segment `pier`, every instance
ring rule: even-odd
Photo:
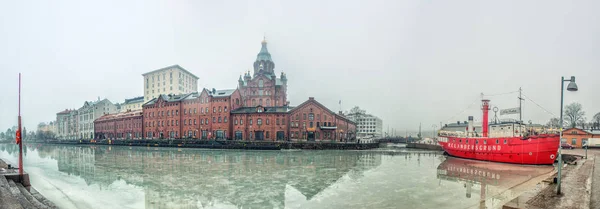
[[[22,178],[18,172],[18,168],[15,168],[1,159],[0,160],[0,209],[6,209],[37,208],[41,209],[50,208],[57,208],[55,205],[44,197],[31,186],[29,180],[29,175],[25,172]]]

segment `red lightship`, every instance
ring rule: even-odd
[[[559,135],[540,133],[527,128],[521,121],[513,122],[505,122],[490,124],[488,122],[489,100],[483,98],[482,103],[483,116],[482,121],[482,137],[475,133],[473,126],[473,117],[470,116],[466,133],[450,132],[440,131],[438,142],[449,155],[462,158],[507,163],[540,165],[553,164],[556,158],[559,144]],[[490,126],[493,129],[489,131]]]

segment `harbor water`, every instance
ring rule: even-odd
[[[344,150],[294,150],[272,151],[222,150],[203,149],[112,146],[90,146],[27,144],[24,148],[24,168],[30,175],[31,184],[43,195],[61,208],[498,208],[522,193],[524,182],[547,174],[553,170],[553,166],[520,166],[458,159],[444,156],[442,152],[407,149],[401,146],[390,146],[378,149],[354,151]],[[15,163],[18,159],[18,146],[11,144],[0,144],[0,158]]]

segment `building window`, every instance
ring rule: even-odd
[[[243,125],[243,119],[240,119],[240,125]]]
[[[192,125],[192,121],[193,120],[189,119],[188,124],[191,125]]]
[[[266,119],[266,125],[269,125],[269,119]]]
[[[264,85],[264,82],[261,78],[259,81],[259,86],[261,89]]]
[[[204,125],[204,120],[202,119],[200,119],[200,124],[203,125]]]
[[[249,119],[249,125],[252,125],[253,123],[252,119]]]
[[[207,106],[205,109],[205,113],[209,113],[209,108]]]
[[[194,114],[198,113],[197,112],[195,107],[194,110]]]
[[[208,118],[205,118],[205,125],[208,125],[209,123]]]
[[[257,125],[262,125],[262,119],[258,118],[260,119],[257,119]]]
[[[309,113],[309,120],[312,121],[314,120],[314,114],[313,113]],[[312,111],[312,110],[311,109],[311,111]],[[312,126],[311,125],[311,127],[312,127]]]
[[[225,115],[224,120],[224,122],[227,123],[227,117]]]
[[[198,124],[197,123],[195,118],[194,121],[194,125]]]
[[[218,117],[218,123],[221,123],[222,122],[222,118],[220,117]]]
[[[313,128],[313,122],[311,122],[313,121],[309,122],[309,127],[312,128]]]
[[[572,145],[576,145],[577,140],[575,139],[577,138],[572,138],[572,142],[571,143]]]
[[[222,112],[222,108],[223,107],[219,106],[219,112]]]
[[[227,112],[227,106],[224,107],[224,112]]]
[[[280,125],[280,121],[278,117],[276,120],[276,125]]]
[[[213,117],[213,123],[216,123],[216,117]]]
[[[234,125],[237,125],[239,123],[237,121],[239,120],[235,119],[234,121]]]
[[[213,113],[216,113],[216,107],[213,107]]]
[[[266,131],[266,138],[269,139],[270,135],[269,131]]]
[[[187,121],[186,120],[182,120],[184,121],[184,125],[187,125]]]

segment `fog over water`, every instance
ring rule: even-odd
[[[384,132],[388,125],[402,133],[406,130],[417,130],[420,121],[427,130],[434,124],[462,121],[469,115],[480,116],[477,101],[481,93],[494,94],[515,91],[522,86],[525,95],[555,115],[559,113],[560,91],[559,76],[577,76],[578,92],[566,94],[565,103],[580,102],[587,113],[588,120],[600,110],[600,98],[594,90],[600,89],[600,46],[599,1],[446,1],[315,1],[280,1],[272,0],[238,1],[108,1],[88,2],[59,0],[50,2],[5,1],[0,8],[0,104],[0,131],[17,123],[17,73],[23,73],[23,124],[31,130],[40,122],[56,120],[56,113],[67,108],[80,108],[85,101],[107,98],[113,102],[121,102],[125,99],[143,95],[141,74],[170,65],[178,64],[200,77],[199,88],[235,88],[239,74],[251,68],[264,35],[276,66],[275,73],[286,72],[288,79],[288,97],[292,105],[297,105],[312,96],[335,112],[341,108],[345,110],[357,105],[384,120]],[[524,103],[524,119],[543,124],[552,116],[527,99]],[[518,107],[517,94],[491,97],[493,105],[503,108]]]

